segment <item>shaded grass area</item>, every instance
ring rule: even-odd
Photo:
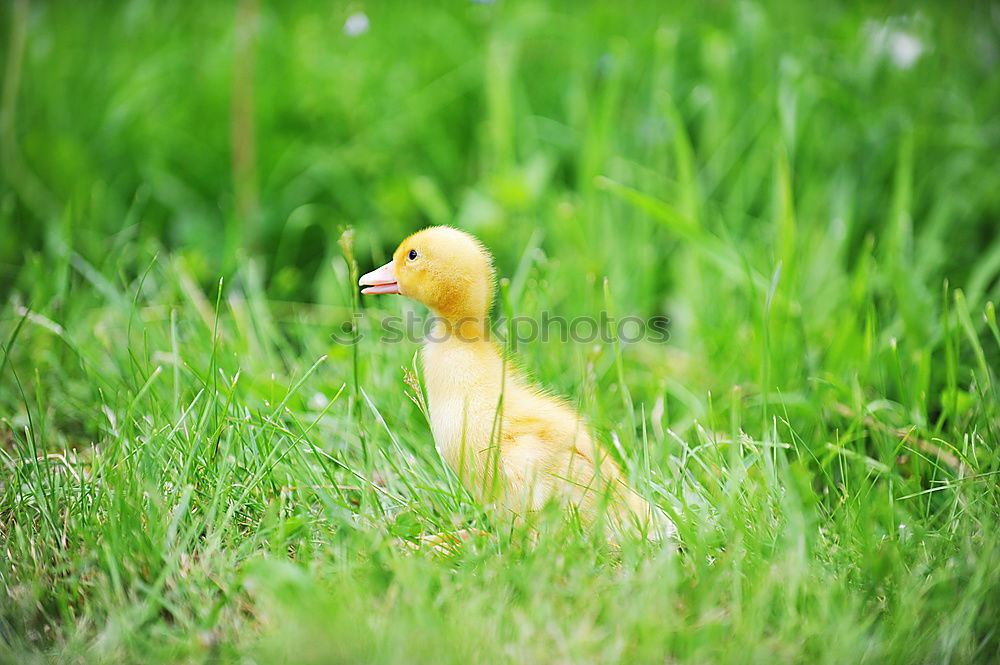
[[[872,8],[745,2],[721,8],[636,6],[630,11],[524,2],[440,6],[266,7],[247,0],[234,7],[131,3],[94,8],[55,3],[5,5],[0,180],[0,418],[0,580],[0,659],[12,662],[202,662],[250,657],[259,662],[991,662],[1000,653],[1000,492],[997,299],[1000,293],[999,18],[991,6],[915,8],[904,16]],[[381,263],[404,234],[428,223],[453,223],[476,233],[496,252],[509,314],[669,317],[670,343],[520,343],[519,357],[543,383],[571,397],[628,469],[635,486],[673,516],[680,531],[680,550],[635,541],[614,549],[551,511],[533,534],[511,529],[469,497],[436,454],[420,401],[414,343],[377,344],[382,319],[420,308],[400,299],[364,301],[357,346],[342,344],[357,305],[352,271]],[[405,546],[420,536],[467,527],[488,531],[448,558]],[[364,9],[370,28],[354,38],[342,31],[347,15]]]

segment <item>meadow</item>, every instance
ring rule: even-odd
[[[72,2],[13,0],[0,10],[0,663],[987,663],[1000,661],[1000,328],[1000,11],[991,3],[618,3],[510,1],[425,3]],[[532,376],[579,407],[641,493],[673,517],[680,535],[673,545],[634,539],[615,546],[552,509],[532,530],[510,528],[470,496],[436,453],[422,405],[416,341],[378,339],[386,317],[425,315],[419,305],[398,297],[359,298],[356,275],[382,264],[406,234],[430,224],[451,224],[476,234],[494,253],[502,281],[497,316],[626,317],[668,322],[669,339],[517,340],[516,354]],[[420,546],[422,536],[467,528],[485,532],[446,554]]]

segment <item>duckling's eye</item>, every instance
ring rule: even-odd
[[[416,259],[418,255],[416,251],[416,250],[411,249],[408,254],[408,259],[412,261]]]

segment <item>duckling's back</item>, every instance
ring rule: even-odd
[[[637,527],[655,536],[672,532],[670,522],[653,511],[647,502],[628,487],[620,468],[592,436],[582,418],[562,400],[538,389],[503,359],[495,345],[451,339],[425,345],[422,355],[432,430],[438,450],[470,490],[483,501],[499,502],[521,520],[554,499],[575,507],[587,523],[606,513],[614,530]]]

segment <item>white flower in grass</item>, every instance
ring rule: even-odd
[[[325,408],[329,404],[329,400],[326,395],[321,392],[315,392],[308,402],[308,407],[314,411],[319,411]]]
[[[891,19],[883,23],[868,21],[865,26],[870,46],[874,52],[885,57],[900,69],[908,69],[912,67],[926,50],[924,42],[917,36],[911,32],[900,27],[901,20]]]
[[[909,33],[901,31],[893,31],[890,38],[888,51],[890,58],[896,66],[902,69],[909,69],[919,58],[924,50],[924,46],[921,40],[915,36]]]
[[[370,23],[368,16],[363,12],[355,12],[346,19],[343,29],[344,34],[350,37],[357,37],[369,31]]]

